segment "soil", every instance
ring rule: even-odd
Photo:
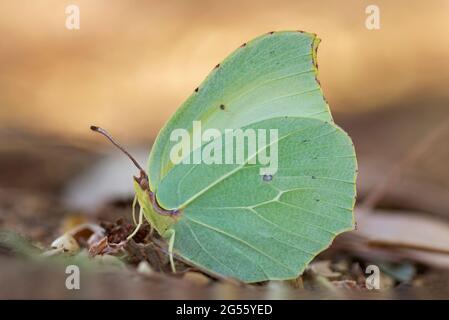
[[[132,196],[124,194],[91,209],[75,210],[64,201],[64,191],[69,183],[103,157],[96,146],[82,141],[74,141],[34,132],[2,130],[0,136],[3,141],[0,150],[0,274],[0,298],[203,298],[236,299],[298,298],[449,298],[449,266],[444,264],[437,265],[432,260],[419,259],[396,248],[360,248],[357,239],[346,236],[337,239],[331,247],[316,258],[301,277],[292,281],[275,281],[246,285],[231,279],[215,278],[180,260],[176,260],[177,274],[171,273],[166,246],[148,224],[144,224],[132,241],[126,239],[134,229],[132,218]],[[418,106],[405,114],[396,108],[367,115],[337,116],[337,120],[354,138],[360,165],[360,175],[358,184],[359,204],[382,179],[393,163],[397,163],[440,119],[448,116],[447,108],[435,108],[429,111]],[[399,179],[393,181],[374,209],[402,210],[413,214],[425,212],[427,219],[438,219],[440,224],[449,224],[449,205],[447,197],[449,180],[447,168],[449,149],[429,145],[429,151],[415,162],[402,170]],[[81,259],[81,290],[68,290],[65,286],[66,276],[65,267],[76,259]],[[71,234],[79,247],[75,250],[48,255],[53,241],[67,232]],[[372,264],[379,266],[381,271],[380,290],[368,290],[366,268]],[[448,131],[439,143],[447,141]],[[374,130],[381,122],[383,130]]]

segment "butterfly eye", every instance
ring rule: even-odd
[[[144,190],[148,190],[149,186],[147,179],[142,179],[139,184],[143,191]]]

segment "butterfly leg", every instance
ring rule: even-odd
[[[175,230],[171,229],[167,231],[168,237],[169,235],[168,246],[168,250],[171,268],[173,273],[176,273],[176,270],[173,258],[173,249],[175,238]]]
[[[143,210],[141,207],[139,213],[139,218],[138,223],[135,229],[127,238],[127,240],[129,240],[133,238],[137,233],[142,225],[143,221]],[[133,208],[133,213],[134,211],[134,206]]]
[[[137,195],[135,195],[133,200],[132,207],[132,218],[135,226],[136,224],[137,226],[137,223],[135,215],[135,210],[137,203],[137,199],[138,201]]]

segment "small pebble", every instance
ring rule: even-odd
[[[200,285],[206,285],[210,283],[210,278],[202,274],[197,272],[192,272],[190,271],[186,273],[185,274],[183,278],[184,279],[195,284]]]

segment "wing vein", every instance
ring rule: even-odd
[[[225,231],[212,226],[203,222],[198,221],[190,217],[184,216],[184,217],[193,222],[198,224],[215,231],[239,242],[243,244],[259,254],[260,254],[271,260],[280,266],[294,273],[296,273],[297,272],[289,267],[290,266],[285,265],[279,261],[275,258],[265,253],[259,249],[255,247],[249,243]]]

